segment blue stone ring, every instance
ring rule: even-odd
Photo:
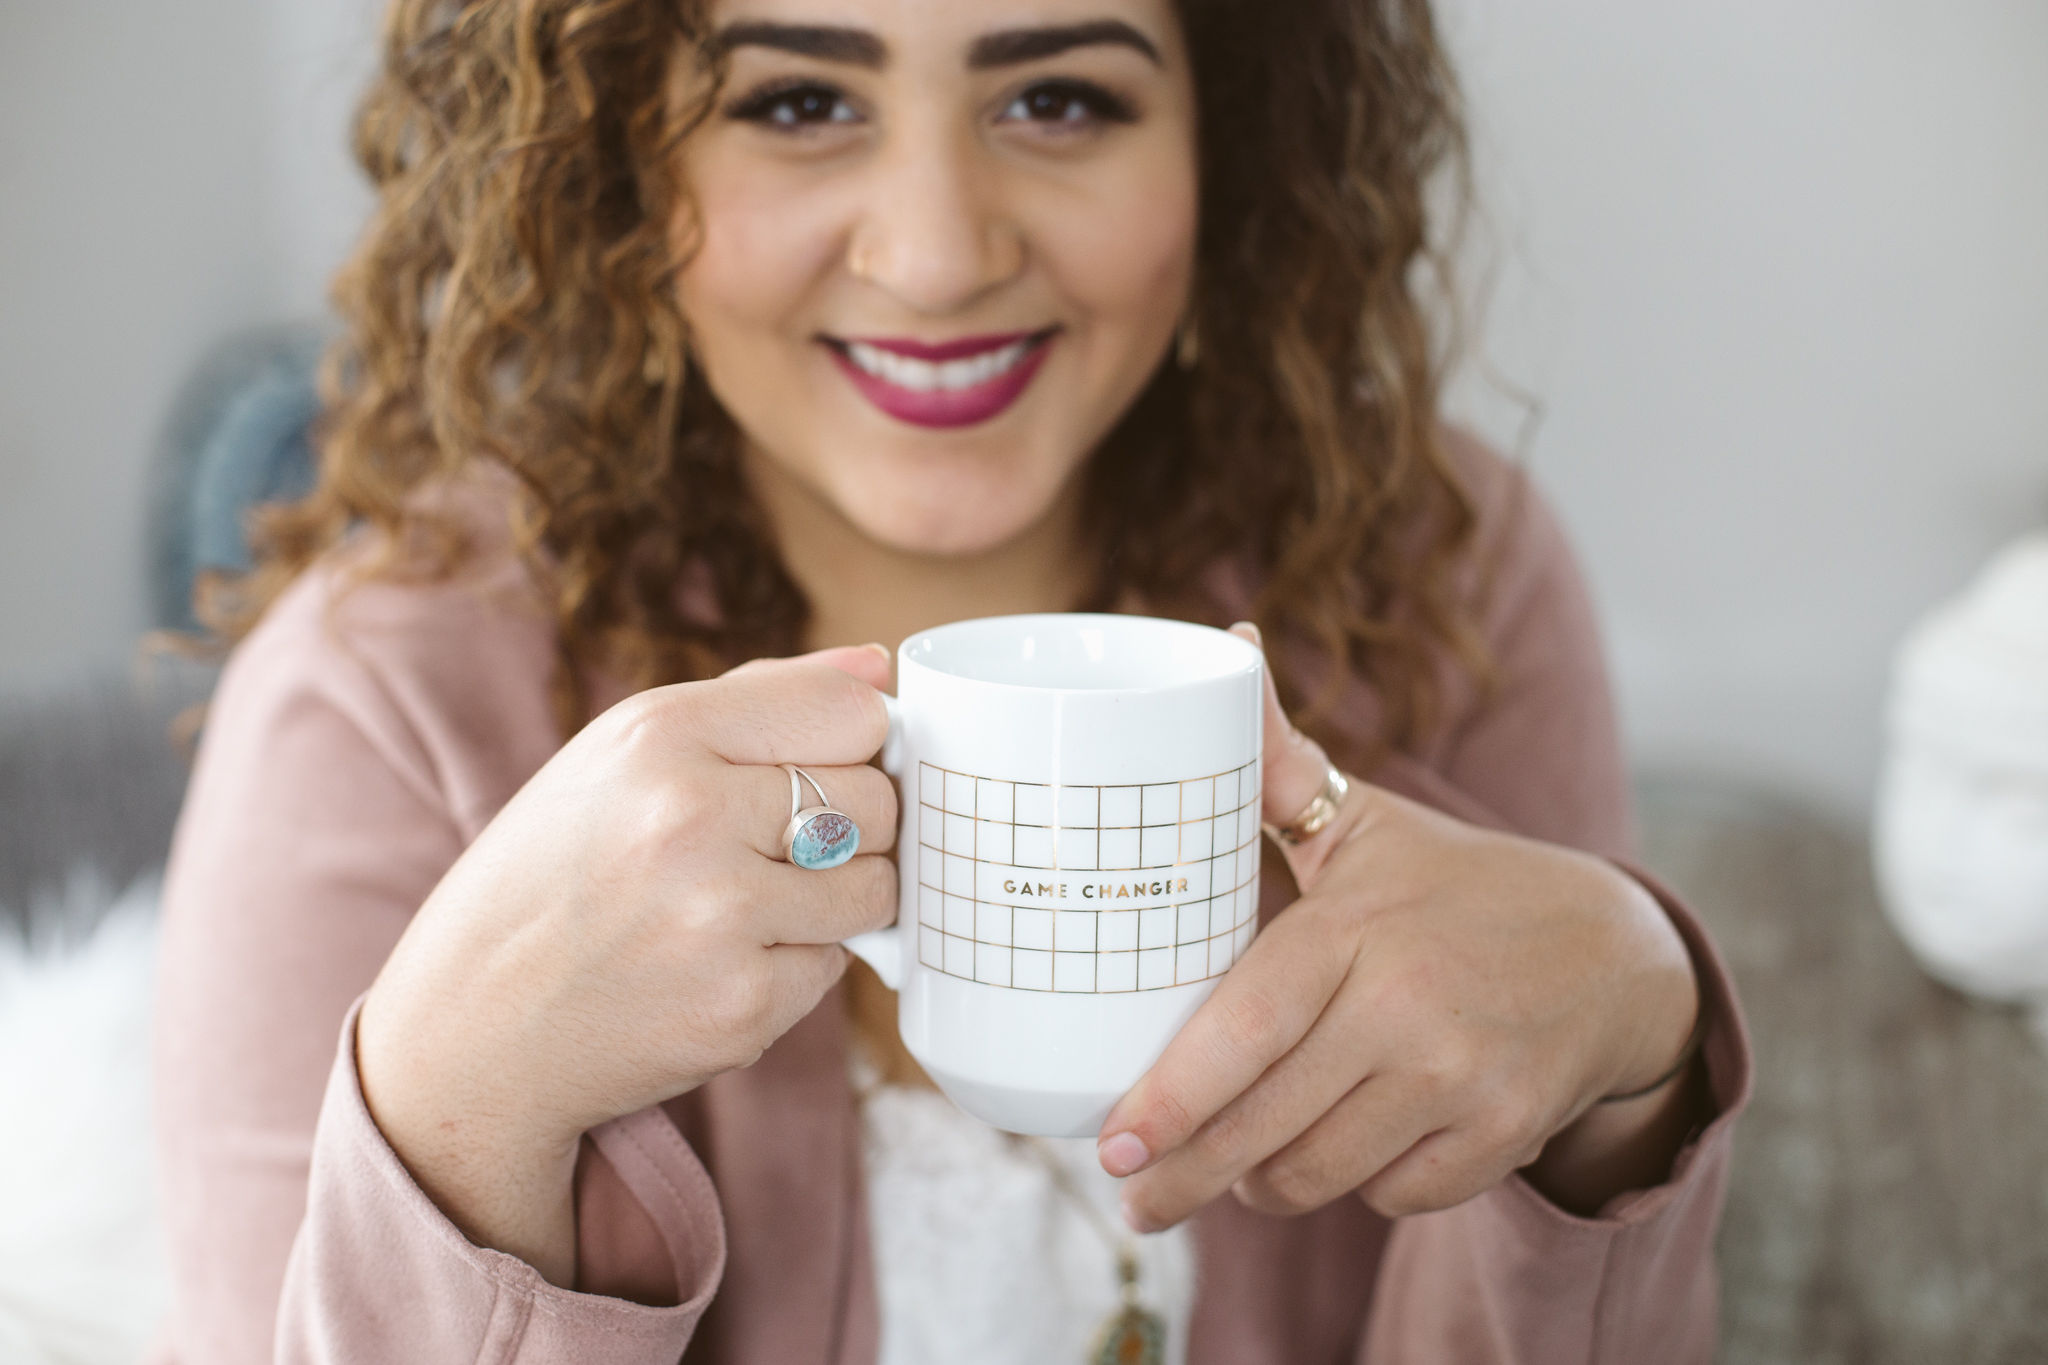
[[[796,866],[810,870],[830,869],[846,862],[857,852],[860,840],[859,828],[851,817],[831,806],[829,799],[815,779],[793,764],[780,764],[790,775],[791,793],[791,815],[783,835],[782,845],[785,859]],[[808,781],[819,803],[809,807],[802,806],[802,785]]]

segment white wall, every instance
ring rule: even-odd
[[[64,4],[9,4],[0,10],[0,668],[8,674],[51,671],[76,656],[111,654],[140,622],[140,469],[158,416],[201,339],[260,312],[267,292],[261,183],[248,172],[258,153],[258,64],[251,3],[157,5],[83,0]]]
[[[1542,397],[1546,414],[1525,451],[1577,535],[1608,621],[1631,735],[1648,760],[1714,763],[1859,805],[1874,766],[1884,659],[1899,631],[2001,540],[2048,514],[2048,5],[2032,0],[1589,3],[1442,0],[1476,106],[1483,185],[1502,255],[1488,350],[1501,370]],[[372,0],[68,0],[0,7],[0,685],[120,653],[142,616],[137,549],[142,465],[171,390],[207,343],[238,325],[311,312],[363,206],[341,148],[343,116],[371,56]],[[1480,388],[1459,406],[1511,447],[1516,413]]]
[[[1604,610],[1636,757],[1740,770],[1860,807],[1874,773],[1887,654],[1902,630],[2012,533],[2048,522],[2048,7],[2037,0],[1845,0],[1618,3],[1451,0],[1444,12],[1470,88],[1501,270],[1489,341],[1497,365],[1546,404],[1527,456],[1574,530]],[[1469,389],[1464,407],[1509,446],[1516,440],[1511,409]]]
[[[269,60],[264,74],[267,105],[275,114],[265,142],[264,178],[273,227],[272,244],[279,303],[289,313],[312,314],[323,306],[328,279],[355,240],[372,203],[367,186],[347,152],[347,129],[355,104],[373,74],[377,59],[377,25],[384,5],[378,0],[257,0],[265,14]]]
[[[141,536],[145,466],[172,396],[208,344],[239,327],[313,312],[329,271],[361,219],[363,196],[346,168],[340,130],[364,61],[372,7],[354,0],[69,0],[0,5],[0,687],[48,681],[90,662],[121,661],[145,618]]]

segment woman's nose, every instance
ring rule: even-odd
[[[1025,254],[1022,233],[1001,207],[997,168],[986,164],[971,139],[936,136],[901,140],[876,162],[861,215],[849,237],[847,262],[850,272],[919,314],[940,315],[959,311],[1020,274]]]

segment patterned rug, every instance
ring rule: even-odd
[[[1758,1051],[1758,1090],[1739,1135],[1730,1203],[1718,1246],[1724,1282],[1722,1359],[1732,1365],[2002,1365],[2048,1361],[2048,1055],[2019,1010],[1981,1004],[1937,984],[1918,969],[1880,912],[1862,834],[1781,800],[1697,779],[1654,778],[1642,790],[1647,864],[1685,896],[1716,934],[1738,983]]]

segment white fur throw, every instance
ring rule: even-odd
[[[156,887],[153,879],[129,888],[103,916],[95,913],[110,897],[89,877],[74,878],[60,913],[31,915],[30,922],[97,923],[85,941],[24,944],[17,935],[0,931],[0,1211],[0,1360],[13,1365],[132,1365],[144,1352],[167,1306],[168,1277],[154,1205],[149,1118],[149,1027],[156,932]]]
[[[1877,804],[1874,852],[1885,903],[1900,932],[1931,972],[1963,990],[2035,1006],[2037,1025],[2048,1031],[2048,533],[2027,538],[1998,555],[1959,599],[1935,611],[1910,634],[1898,655],[1889,715],[1889,747]]]

